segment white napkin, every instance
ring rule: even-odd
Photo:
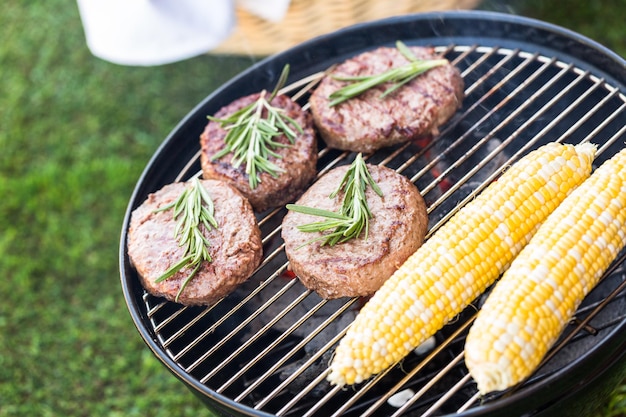
[[[108,61],[123,65],[145,66],[166,64],[206,53],[224,41],[231,33],[235,26],[235,4],[268,21],[277,22],[283,19],[288,9],[291,0],[77,0],[88,46],[93,55]]]
[[[227,0],[77,0],[88,47],[95,56],[117,64],[142,66],[166,64],[206,53],[226,39],[234,27],[235,23],[234,4]]]

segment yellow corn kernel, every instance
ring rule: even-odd
[[[434,334],[466,307],[498,277],[527,242],[539,225],[567,194],[564,185],[574,187],[589,176],[596,146],[589,144],[575,146],[551,143],[532,152],[507,169],[498,179],[458,212],[435,233],[390,277],[361,310],[336,349],[328,377],[332,384],[341,385],[358,383],[396,363],[426,339]],[[515,215],[526,200],[532,202],[532,210],[522,217]],[[370,356],[361,355],[365,347],[371,347]],[[399,334],[407,339],[404,343],[395,343]],[[560,170],[566,166],[570,167],[566,176]]]
[[[596,284],[609,265],[626,243],[626,148],[603,164],[581,185],[574,190],[545,221],[528,244],[515,259],[487,299],[469,333],[465,344],[465,359],[467,367],[482,394],[506,389],[526,379],[534,370],[562,332],[583,299]]]

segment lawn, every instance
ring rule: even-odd
[[[120,288],[117,261],[120,227],[128,199],[141,172],[158,145],[183,116],[216,87],[254,62],[247,57],[204,56],[160,67],[140,68],[118,66],[92,57],[86,47],[75,2],[67,0],[5,1],[0,16],[0,196],[0,293],[5,301],[0,304],[0,416],[210,416],[202,404],[152,356],[136,331],[125,306]],[[625,0],[601,2],[558,2],[569,7],[548,8],[539,0],[517,2],[506,10],[544,19],[581,32],[626,55],[626,39],[623,22],[613,10],[626,10]],[[626,385],[620,387],[598,416],[617,415],[626,408]]]

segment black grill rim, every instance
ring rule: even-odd
[[[405,39],[426,45],[458,44],[507,47],[540,52],[549,56],[565,56],[576,65],[593,69],[594,74],[605,78],[608,84],[618,87],[623,95],[626,91],[626,60],[602,45],[577,33],[555,25],[524,17],[493,12],[475,11],[450,11],[418,14],[396,17],[360,24],[317,38],[258,62],[209,95],[185,116],[161,144],[144,169],[131,196],[124,218],[120,240],[119,261],[121,284],[126,303],[136,328],[152,352],[177,377],[197,394],[210,399],[213,405],[231,415],[272,416],[267,413],[249,408],[211,390],[190,376],[170,358],[160,345],[141,302],[143,290],[129,263],[126,251],[126,241],[131,212],[146,198],[147,194],[172,181],[179,169],[171,169],[180,161],[187,161],[197,150],[197,141],[191,140],[181,144],[180,137],[197,137],[199,129],[204,127],[205,120],[196,114],[209,114],[236,98],[263,88],[269,88],[286,63],[291,63],[291,79],[298,79],[325,68],[329,61],[336,61],[372,47]],[[475,407],[459,415],[468,416],[510,414],[513,409],[536,410],[584,385],[596,380],[603,370],[622,360],[626,349],[626,322],[622,322],[605,339],[586,354],[535,386],[490,403]]]

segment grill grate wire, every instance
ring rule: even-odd
[[[363,301],[359,299],[324,300],[305,288],[290,274],[280,235],[280,225],[285,209],[276,209],[257,217],[263,234],[264,259],[251,279],[231,295],[209,307],[185,307],[145,294],[143,298],[148,317],[159,342],[168,355],[190,375],[208,388],[254,410],[279,416],[301,416],[442,415],[464,411],[492,398],[481,399],[463,364],[463,341],[480,305],[480,299],[436,335],[436,346],[422,358],[414,355],[360,385],[346,389],[331,387],[325,381],[327,366],[333,350]],[[408,143],[367,156],[368,162],[387,166],[408,177],[420,190],[427,204],[429,216],[429,236],[511,164],[529,151],[549,141],[574,143],[591,141],[599,145],[597,163],[609,157],[624,144],[626,132],[624,117],[626,98],[618,89],[586,71],[552,57],[510,49],[472,45],[449,45],[437,48],[461,70],[466,86],[466,98],[462,108],[442,129],[436,139]],[[597,297],[590,295],[576,315],[577,319],[551,352],[538,373],[517,390],[546,378],[557,369],[562,352],[595,343],[626,318],[624,313],[611,313],[626,304],[625,253],[607,273]],[[350,159],[350,153],[324,148],[319,153],[319,176]],[[318,73],[287,86],[283,91],[305,104],[308,93],[324,73]],[[177,175],[177,182],[199,174],[199,151]],[[414,394],[399,407],[389,406],[389,398],[408,389]]]

